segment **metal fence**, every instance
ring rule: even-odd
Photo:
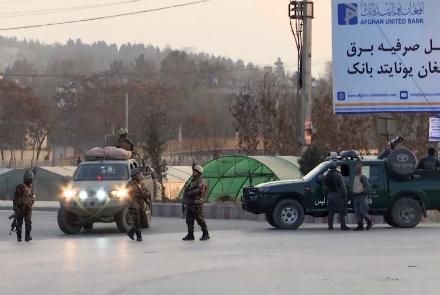
[[[4,161],[0,160],[0,168],[27,168],[34,167],[55,166],[76,166],[76,161],[74,160],[58,160],[54,161],[50,160],[37,160],[39,161],[31,160],[8,160]]]

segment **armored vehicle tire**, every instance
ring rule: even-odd
[[[92,230],[93,228],[93,223],[87,223],[89,224],[84,224],[83,227],[84,230]]]
[[[422,219],[423,214],[421,205],[417,200],[410,198],[406,197],[396,201],[391,210],[391,218],[396,227],[407,228],[412,228],[418,225]]]
[[[277,227],[274,222],[274,221],[273,217],[272,212],[266,212],[265,214],[266,220],[271,226],[276,227]]]
[[[129,211],[128,207],[126,208],[125,208],[119,212],[114,216],[117,226],[118,230],[121,232],[125,233],[129,231],[133,226],[133,218]]]
[[[276,206],[273,212],[273,220],[276,227],[280,229],[292,230],[296,229],[303,223],[305,215],[304,210],[302,206],[298,201],[290,199],[286,199],[279,202]]]
[[[80,232],[82,228],[82,225],[78,223],[78,218],[76,215],[69,211],[64,209],[64,207],[60,207],[58,210],[57,219],[58,225],[62,232],[66,234],[76,234]]]

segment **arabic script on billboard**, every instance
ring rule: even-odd
[[[392,1],[332,0],[333,24],[333,56],[334,110],[337,113],[412,112],[440,112],[440,30],[440,18],[437,14],[440,10],[440,1],[436,0],[413,1],[408,0]]]

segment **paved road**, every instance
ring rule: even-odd
[[[144,243],[133,242],[117,232],[114,225],[101,225],[91,232],[74,236],[66,236],[60,233],[56,225],[56,215],[51,212],[34,212],[35,238],[31,243],[16,243],[13,238],[8,236],[7,212],[2,211],[0,217],[3,221],[0,225],[0,294],[7,294],[169,294],[370,294],[440,294],[440,255],[440,225],[431,224],[408,230],[395,229],[385,226],[376,226],[371,232],[327,232],[324,227],[308,225],[295,232],[274,230],[262,222],[208,220],[213,239],[207,242],[184,242],[180,240],[185,229],[182,219],[155,218],[153,229],[146,230]]]
[[[115,223],[108,224],[100,223],[94,224],[94,228],[92,231],[84,232],[78,235],[72,236],[67,236],[58,229],[56,212],[33,211],[33,237],[35,241],[40,240],[54,239],[61,238],[76,239],[110,237],[126,237],[118,231]],[[186,233],[186,225],[184,219],[176,218],[169,218],[153,217],[153,223],[151,229],[144,230],[144,234],[147,240],[149,235],[168,233],[178,233],[183,237]],[[268,229],[271,227],[265,222],[257,222],[242,220],[227,221],[221,220],[208,220],[208,225],[211,230],[250,230],[258,228],[263,229]],[[10,223],[7,218],[14,212],[5,210],[0,210],[0,241],[12,241],[13,239],[8,235],[10,227]],[[197,223],[196,228],[197,231]]]

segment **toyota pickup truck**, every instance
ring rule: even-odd
[[[427,216],[427,210],[440,210],[440,172],[425,172],[416,170],[417,161],[414,155],[409,150],[401,148],[393,151],[386,160],[369,159],[355,159],[337,158],[321,163],[301,179],[265,183],[251,187],[244,188],[242,200],[243,210],[257,214],[264,214],[269,224],[280,229],[296,229],[303,223],[305,216],[322,217],[328,216],[326,195],[323,183],[323,178],[329,169],[330,162],[335,161],[344,178],[348,194],[347,207],[347,212],[353,212],[353,187],[356,163],[361,160],[363,167],[363,174],[369,178],[370,191],[369,204],[369,214],[383,216],[385,221],[393,227],[410,228],[417,226],[423,218]]]

